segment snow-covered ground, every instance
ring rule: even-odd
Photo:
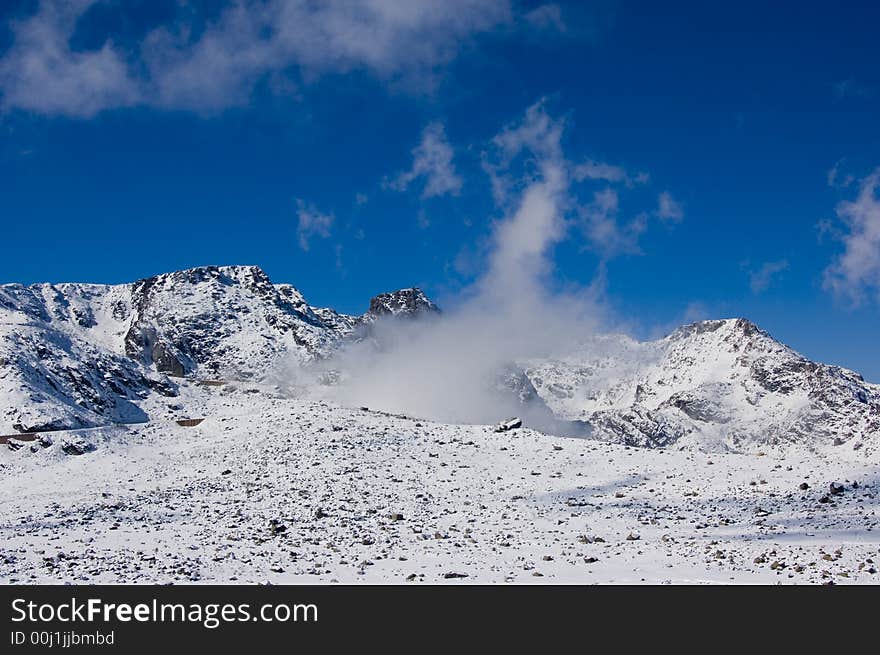
[[[75,436],[95,446],[83,455],[63,454],[64,433],[53,433],[50,447],[31,442],[14,451],[0,445],[0,581],[7,583],[184,583],[201,582],[282,583],[705,583],[877,583],[880,558],[879,478],[876,458],[848,447],[787,446],[748,454],[705,453],[691,448],[642,449],[589,440],[550,436],[524,429],[496,434],[491,426],[447,425],[311,400],[276,397],[267,387],[240,385],[204,389],[182,381],[180,399],[192,416],[208,417],[197,428],[157,418],[146,424],[81,431]]]

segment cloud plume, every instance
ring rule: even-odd
[[[561,142],[565,122],[552,118],[539,103],[528,110],[522,119],[508,126],[491,141],[486,157],[491,162],[493,174],[504,182],[506,188],[519,191],[505,199],[505,214],[493,227],[484,272],[441,316],[421,321],[381,320],[372,326],[368,338],[349,347],[326,366],[341,372],[340,382],[325,389],[334,400],[353,405],[363,405],[447,421],[492,422],[513,414],[524,417],[528,425],[561,433],[583,432],[582,426],[557,421],[537,396],[523,403],[531,387],[517,364],[534,357],[543,357],[571,347],[589,337],[598,323],[598,313],[588,292],[580,290],[562,294],[551,290],[548,279],[553,267],[551,254],[554,246],[566,237],[569,227],[566,217],[572,206],[570,164],[564,156]]]
[[[310,247],[310,240],[315,237],[326,238],[330,238],[330,231],[335,219],[332,214],[319,211],[315,206],[305,203],[303,200],[297,199],[297,215],[298,221],[297,232],[300,248],[305,251],[308,251]]]
[[[512,415],[522,416],[527,426],[559,434],[583,435],[588,428],[582,423],[557,420],[524,373],[530,362],[593,347],[597,333],[607,327],[601,284],[559,286],[555,268],[555,248],[570,237],[588,243],[601,254],[597,276],[604,278],[607,259],[637,248],[637,237],[646,229],[653,210],[645,209],[628,221],[622,220],[619,194],[629,187],[609,188],[607,176],[587,175],[565,154],[566,119],[552,116],[542,99],[486,142],[480,160],[490,179],[498,217],[491,225],[486,245],[475,268],[473,281],[455,297],[445,299],[443,314],[418,320],[380,319],[369,323],[359,335],[331,358],[304,368],[290,367],[278,375],[284,384],[351,406],[363,406],[449,422],[492,423]]]

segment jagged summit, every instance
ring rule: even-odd
[[[371,299],[367,316],[375,318],[387,316],[396,316],[415,317],[427,314],[438,314],[440,310],[424,293],[420,288],[412,287],[388,293],[379,294]]]
[[[767,337],[771,336],[751,321],[745,318],[739,317],[735,318],[702,320],[681,326],[668,335],[666,339],[677,339],[686,338],[694,334],[713,333],[723,332],[727,334],[738,334],[747,337],[759,333]]]

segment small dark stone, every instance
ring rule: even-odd
[[[271,519],[269,522],[269,529],[272,534],[275,535],[285,532],[288,528],[277,519]]]

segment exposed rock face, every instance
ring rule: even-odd
[[[880,433],[880,386],[865,382],[861,376],[843,368],[811,362],[745,319],[704,321],[685,326],[657,342],[640,343],[624,338],[601,337],[581,353],[555,361],[532,362],[527,372],[547,404],[560,416],[588,421],[594,426],[594,436],[633,445],[664,446],[686,437],[706,446],[740,450],[755,445],[791,442],[840,443]]]
[[[176,386],[163,375],[142,366],[125,356],[121,346],[128,320],[129,288],[95,285],[55,285],[43,284],[26,287],[19,285],[0,285],[0,431],[7,432],[14,430],[23,432],[146,420],[146,416],[136,403],[153,394],[172,396],[177,394]]]
[[[389,293],[380,294],[372,298],[366,317],[375,319],[388,316],[403,317],[418,317],[427,314],[437,314],[441,311],[419,288],[408,288]]]
[[[125,351],[127,355],[170,375],[181,376],[198,373],[201,377],[248,379],[257,377],[282,356],[292,356],[301,362],[311,359],[335,336],[307,304],[300,293],[290,285],[273,285],[261,268],[250,267],[205,267],[161,275],[136,282],[132,287],[132,322],[125,338]]]
[[[513,364],[509,364],[498,371],[496,376],[494,385],[496,390],[503,393],[513,393],[519,403],[523,404],[536,403],[544,404],[539,395],[532,382],[521,368]]]

